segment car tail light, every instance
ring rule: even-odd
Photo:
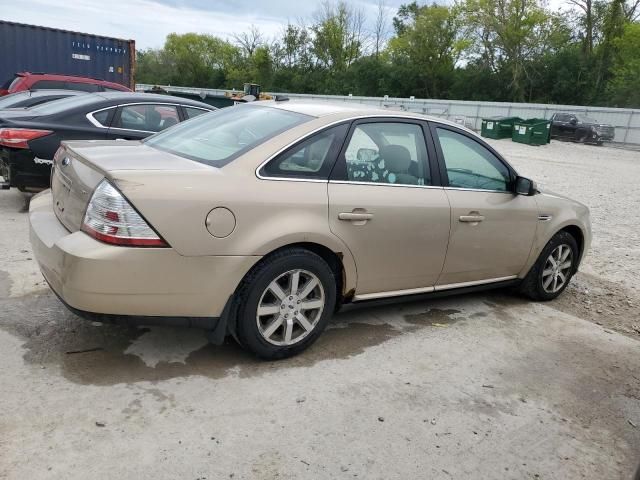
[[[95,190],[90,200],[83,220],[82,231],[98,240],[115,245],[143,247],[168,247],[168,245],[149,225],[132,206],[120,192],[107,181],[103,180]]]
[[[0,128],[0,145],[8,147],[26,149],[28,148],[28,142],[41,137],[49,135],[54,132],[47,130],[32,129],[16,128]]]

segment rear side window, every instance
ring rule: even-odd
[[[92,115],[95,120],[100,124],[105,127],[108,127],[110,122],[110,117],[113,112],[114,112],[115,108],[115,107],[110,109],[104,110],[97,112]]]
[[[346,164],[347,180],[357,182],[411,185],[431,185],[431,177],[427,162],[427,151],[423,132],[421,127],[417,124],[388,122],[375,122],[356,125],[344,155]]]
[[[307,178],[328,179],[339,149],[348,129],[348,123],[327,129],[314,135],[308,139],[291,148],[262,168],[260,174],[266,177]]]
[[[239,105],[222,109],[181,124],[164,133],[146,138],[145,143],[149,146],[202,163],[218,167],[224,166],[235,158],[288,129],[314,118],[307,115],[288,111],[278,108],[254,105]]]
[[[144,104],[123,106],[119,116],[114,123],[113,127],[125,129],[154,132],[158,132],[177,124],[179,121],[177,107],[172,105]]]
[[[34,83],[31,88],[34,89],[68,89],[66,82],[62,81],[46,80],[39,80]]]

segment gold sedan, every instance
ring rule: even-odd
[[[51,189],[33,198],[30,207],[31,240],[41,271],[55,293],[75,313],[98,321],[193,326],[207,329],[214,343],[231,333],[241,345],[264,359],[283,358],[304,350],[318,338],[334,312],[344,304],[396,297],[518,285],[523,293],[536,300],[552,300],[565,289],[591,242],[589,211],[584,205],[560,196],[539,191],[533,181],[522,177],[492,148],[474,133],[448,121],[409,113],[352,106],[280,101],[234,106],[190,120],[139,142],[64,142],[54,160]]]

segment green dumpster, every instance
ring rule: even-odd
[[[497,117],[486,118],[482,118],[481,133],[483,137],[495,139],[510,138],[512,137],[512,132],[514,123],[523,120],[518,117],[509,117],[495,116]]]
[[[514,123],[512,137],[512,141],[532,145],[542,145],[550,143],[550,131],[551,121],[544,119],[538,119],[534,118]]]

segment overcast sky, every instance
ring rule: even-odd
[[[300,18],[309,19],[322,2],[299,0],[135,0],[31,0],[10,1],[0,0],[0,19],[115,37],[135,40],[137,48],[161,47],[166,35],[173,32],[182,33],[189,32],[208,33],[227,38],[236,32],[241,32],[254,24],[270,38],[278,34],[287,21],[294,23]],[[377,12],[378,0],[354,0],[349,3],[365,11],[371,28]],[[400,5],[412,0],[384,0],[390,12],[389,21]]]

